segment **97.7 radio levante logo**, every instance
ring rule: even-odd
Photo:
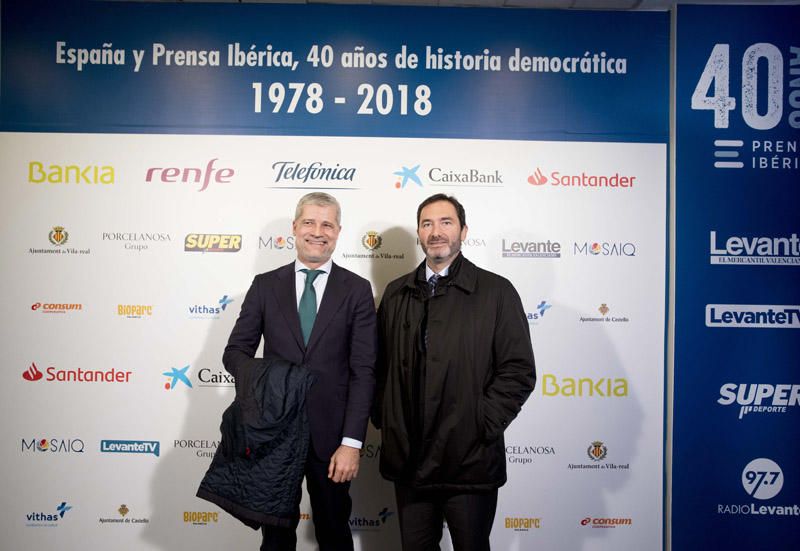
[[[741,475],[741,485],[750,498],[764,502],[768,502],[777,496],[782,490],[784,483],[784,476],[781,467],[773,460],[766,458],[757,458],[749,462],[744,468]],[[752,515],[763,517],[800,516],[800,505],[785,503],[779,504],[771,503],[759,504],[753,502],[742,504],[717,504],[717,514],[738,515]]]
[[[714,128],[723,130],[714,141],[713,166],[720,169],[742,169],[799,170],[800,164],[796,139],[784,139],[787,131],[794,138],[800,126],[800,47],[791,46],[784,51],[774,44],[762,42],[753,44],[746,48],[741,58],[731,51],[730,44],[715,44],[701,73],[691,97],[691,110],[712,110]],[[774,131],[768,134],[757,134],[758,139],[746,140],[746,131],[725,132],[731,125],[731,111],[740,111],[743,121],[752,131]],[[738,82],[731,82],[731,66],[741,69],[741,85],[738,100],[734,96]]]

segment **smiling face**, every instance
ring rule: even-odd
[[[298,260],[311,269],[317,268],[329,260],[335,248],[339,233],[341,228],[337,222],[337,208],[333,206],[322,206],[307,204],[302,207],[301,213],[292,224],[296,247]]]
[[[418,235],[422,249],[425,253],[427,263],[434,271],[438,271],[451,263],[460,250],[462,241],[467,237],[467,226],[461,227],[459,221],[456,209],[452,203],[443,200],[434,202],[427,205],[421,210],[419,218]]]

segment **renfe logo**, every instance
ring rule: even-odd
[[[785,237],[771,237],[759,236],[755,237],[737,236],[730,237],[725,241],[724,248],[719,247],[717,239],[717,232],[712,230],[710,234],[710,264],[751,264],[774,265],[800,265],[800,240],[795,233]]]
[[[146,182],[151,183],[155,178],[159,181],[165,183],[201,183],[200,192],[205,191],[212,179],[212,175],[214,183],[230,183],[235,173],[232,168],[227,168],[215,169],[214,164],[219,158],[214,158],[207,162],[205,169],[197,168],[176,168],[172,167],[166,168],[156,167],[148,168],[146,174]]]
[[[780,328],[800,328],[800,305],[746,305],[724,304],[707,304],[706,309],[706,327]]]

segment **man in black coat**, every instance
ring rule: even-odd
[[[498,490],[507,480],[503,433],[535,386],[535,367],[527,320],[518,294],[507,279],[475,266],[459,252],[467,233],[464,207],[454,198],[439,193],[424,200],[417,210],[417,234],[426,258],[416,270],[388,284],[378,312],[379,340],[376,405],[373,421],[382,431],[381,474],[395,484],[403,549],[407,551],[438,550],[445,519],[456,551],[487,550],[496,509]]]
[[[351,551],[353,546],[349,523],[351,500],[349,494],[350,481],[358,474],[359,450],[364,440],[375,387],[374,367],[376,351],[376,320],[373,296],[369,282],[357,275],[334,264],[331,259],[340,231],[341,209],[336,199],[325,193],[310,193],[299,199],[293,223],[297,260],[289,265],[256,276],[244,300],[242,308],[223,355],[223,363],[228,371],[235,373],[240,365],[254,356],[262,336],[264,340],[264,356],[276,356],[295,364],[308,366],[315,382],[306,397],[311,443],[306,460],[305,477],[311,503],[315,532],[321,551]],[[262,551],[294,550],[296,546],[295,528],[264,526]]]

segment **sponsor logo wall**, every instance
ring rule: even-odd
[[[221,366],[222,353],[254,275],[294,261],[297,246],[290,226],[298,197],[312,190],[332,192],[342,204],[342,227],[333,260],[370,280],[378,301],[388,282],[413,269],[423,259],[414,228],[417,204],[432,193],[453,194],[465,204],[469,230],[461,249],[470,260],[509,279],[520,293],[537,360],[538,387],[504,437],[509,481],[501,491],[491,542],[496,549],[660,549],[662,545],[663,403],[668,112],[668,14],[646,13],[384,9],[273,5],[221,6],[120,3],[80,5],[80,21],[69,7],[4,2],[2,90],[0,97],[0,173],[4,178],[3,284],[9,296],[3,342],[9,352],[3,396],[6,442],[2,530],[10,548],[118,548],[124,550],[257,548],[259,535],[193,494],[220,443],[220,416],[235,396],[235,379]],[[357,549],[400,550],[398,516],[391,484],[379,477],[380,432],[371,427],[362,450],[350,524]],[[769,415],[793,417],[799,399],[791,378],[719,378],[707,400],[734,424]],[[752,317],[760,332],[795,327],[798,300],[732,299],[708,296],[714,332],[737,333]],[[32,95],[5,88],[19,79],[18,63],[31,72],[54,70],[52,88],[75,91],[60,107],[27,104]],[[291,53],[298,67],[236,65],[251,44]],[[524,112],[509,118],[472,90],[502,87],[514,92]],[[387,51],[388,69],[343,66],[362,42]],[[508,50],[508,34],[551,36],[553,29],[580,30],[588,44],[578,53],[565,38],[525,39]],[[148,48],[138,72],[130,49],[123,64],[106,63],[129,34]],[[35,13],[44,42],[29,55],[18,49],[29,41],[13,29]],[[219,64],[191,65],[192,52],[213,52],[212,35],[231,43],[233,65],[226,65],[228,48],[222,47]],[[298,550],[314,550],[311,504],[303,497]],[[98,63],[70,61],[69,52],[97,39]],[[739,251],[726,241],[752,230],[717,226],[716,248]],[[619,116],[617,101],[638,101],[648,96],[647,114]],[[374,29],[387,25],[407,35],[404,58],[400,46]],[[440,52],[441,29],[458,20],[458,39]],[[291,22],[306,18],[327,22],[317,36]],[[581,81],[560,68],[565,59],[579,67],[588,47]],[[543,49],[553,52],[544,76],[531,56]],[[624,73],[606,71],[602,59],[626,60]],[[484,28],[487,15],[505,21],[503,34]],[[150,28],[153,20],[169,25],[175,43]],[[395,67],[415,51],[418,69]],[[755,409],[738,418],[742,407],[787,409],[784,413]],[[782,466],[788,477],[790,460],[764,453]],[[548,106],[535,107],[522,98],[540,97]],[[612,40],[600,28],[625,29]],[[444,68],[459,58],[473,65]],[[357,41],[342,28],[357,28]],[[317,67],[309,45],[317,44]]]
[[[796,204],[800,203],[800,168],[796,146],[800,143],[800,112],[797,100],[800,86],[800,54],[796,33],[784,23],[800,18],[799,6],[741,7],[680,6],[677,24],[677,78],[676,265],[672,539],[672,549],[740,548],[744,545],[773,550],[794,549],[800,513],[800,485],[796,470],[800,442],[796,437],[800,395],[800,374],[797,369],[800,346],[796,331],[800,326],[800,245]]]

